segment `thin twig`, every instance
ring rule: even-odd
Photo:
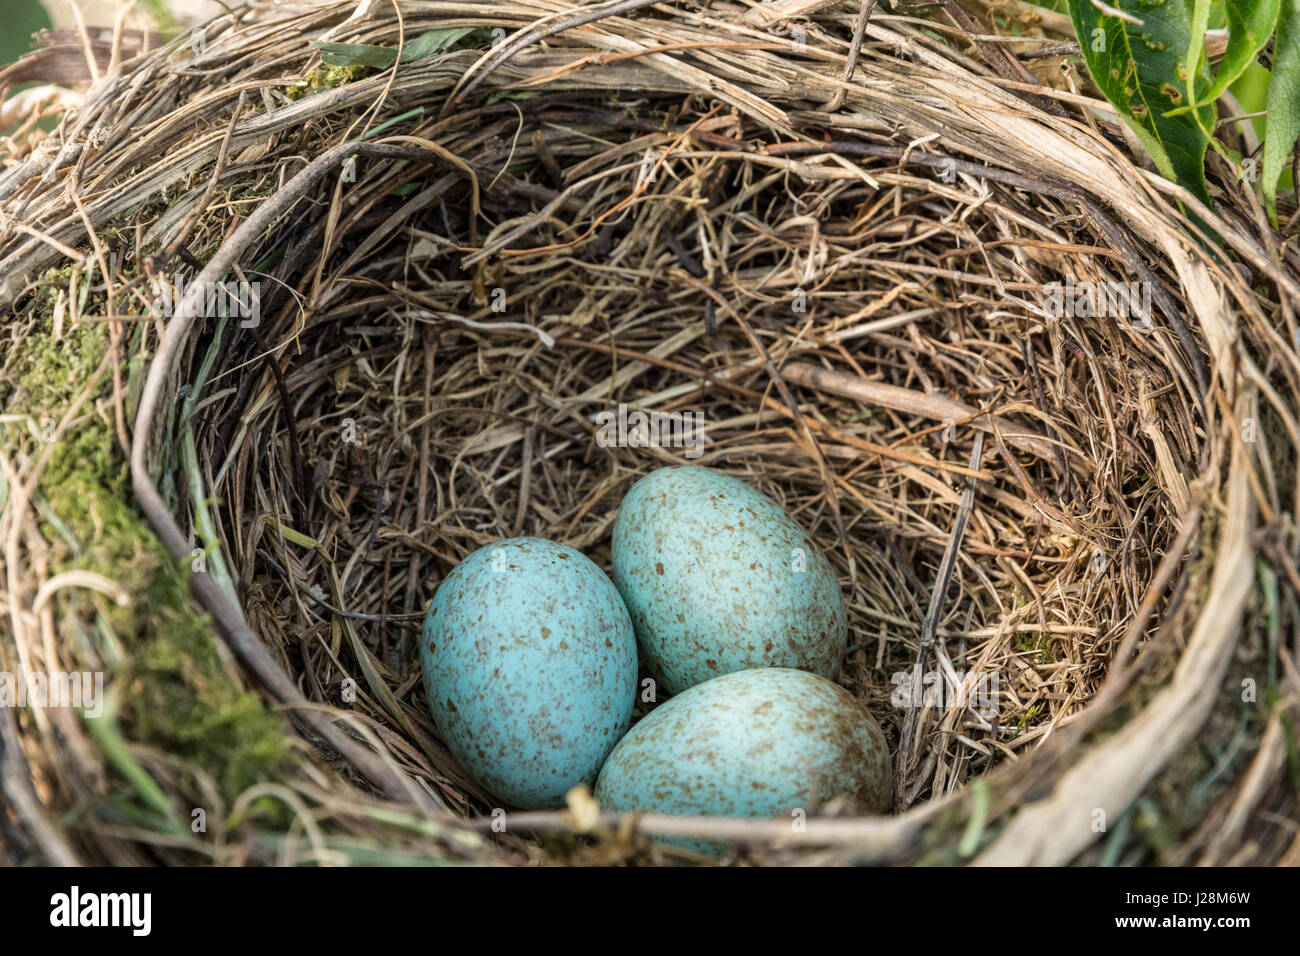
[[[968,478],[944,555],[939,566],[930,600],[918,641],[918,654],[911,676],[911,697],[905,710],[894,776],[896,810],[907,810],[913,790],[909,786],[915,761],[914,750],[920,717],[924,708],[918,705],[915,697],[919,693],[950,583],[955,570],[958,556],[975,498],[975,479]],[[979,469],[983,452],[984,432],[976,431],[969,467],[973,470]]]

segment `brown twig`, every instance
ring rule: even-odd
[[[975,498],[975,479],[968,478],[943,558],[939,566],[927,611],[919,636],[917,658],[911,673],[911,686],[914,695],[919,692],[935,639],[939,619],[942,613]],[[894,778],[896,809],[900,812],[907,809],[920,783],[913,785],[912,774],[915,768],[917,738],[923,708],[912,697],[904,712]],[[976,431],[969,467],[974,471],[979,470],[983,451],[984,434]]]

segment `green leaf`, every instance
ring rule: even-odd
[[[1279,179],[1290,157],[1300,131],[1300,0],[1285,0],[1279,21],[1268,93],[1267,117],[1263,169],[1263,192],[1265,204],[1271,220],[1276,228],[1276,196]]]
[[[343,43],[313,41],[310,45],[321,52],[323,62],[330,66],[363,66],[381,69],[392,67],[396,60],[396,50],[389,47]]]
[[[1205,203],[1210,204],[1204,169],[1204,159],[1216,115],[1213,103],[1176,116],[1165,115],[1187,103],[1186,76],[1194,77],[1193,89],[1201,100],[1210,82],[1203,69],[1187,66],[1192,28],[1186,0],[1112,0],[1110,6],[1126,16],[1104,13],[1089,0],[1069,0],[1070,11],[1085,61],[1095,82],[1150,154],[1158,169],[1169,179],[1177,181]]]
[[[321,52],[323,62],[331,66],[364,66],[379,69],[391,68],[398,60],[397,48],[384,46],[314,41],[310,45]],[[477,28],[457,28],[430,31],[411,41],[402,48],[401,63],[413,62],[446,49],[475,32]]]
[[[1195,100],[1197,107],[1216,101],[1247,69],[1272,36],[1278,20],[1282,0],[1236,0],[1226,5],[1226,14],[1229,31],[1228,44],[1210,87]],[[1189,43],[1188,62],[1194,62],[1194,68],[1189,74],[1189,78],[1199,75],[1205,58],[1204,42],[1211,4],[1210,0],[1196,0],[1191,22],[1192,32]],[[1175,116],[1194,108],[1186,105],[1166,115]],[[1191,84],[1185,81],[1184,85],[1191,97]]]
[[[525,91],[497,90],[490,95],[486,101],[486,105],[491,105],[497,102],[505,100],[524,100],[532,98],[539,95],[539,91]]]
[[[406,45],[403,51],[402,62],[412,62],[449,48],[476,31],[476,28],[470,27],[429,31]]]
[[[417,119],[422,120],[424,116],[424,107],[417,107],[385,121],[367,131],[361,136],[359,141],[364,141],[372,138],[392,127],[410,119]]]

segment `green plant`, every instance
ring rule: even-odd
[[[1095,82],[1140,140],[1163,175],[1181,184],[1208,205],[1204,160],[1207,147],[1225,150],[1214,137],[1218,98],[1238,80],[1272,41],[1272,60],[1267,102],[1268,114],[1262,171],[1256,178],[1253,158],[1243,169],[1243,179],[1261,179],[1265,205],[1275,226],[1277,186],[1300,132],[1300,0],[1234,0],[1225,4],[1204,0],[1069,0],[1069,8],[1085,61]],[[1225,22],[1229,35],[1223,56],[1213,71],[1205,52],[1205,37],[1212,18]]]
[[[399,61],[403,63],[413,62],[451,48],[461,41],[486,35],[485,31],[473,28],[431,30],[407,42],[400,51],[396,47],[332,42],[312,41],[311,46],[320,51],[323,62],[329,66],[342,67],[363,66],[386,70]]]

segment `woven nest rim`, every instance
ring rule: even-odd
[[[296,713],[300,732],[343,757],[327,788],[297,775],[297,791],[322,809],[396,807],[437,822],[425,839],[469,859],[602,861],[673,853],[609,833],[577,851],[513,835],[484,841],[480,817],[493,806],[438,744],[411,673],[413,633],[437,579],[474,547],[505,534],[535,533],[576,544],[606,566],[615,501],[639,473],[678,458],[672,449],[597,448],[590,414],[617,404],[699,410],[717,428],[700,461],[743,475],[784,503],[832,558],[850,601],[853,645],[842,681],[877,709],[888,705],[882,675],[909,668],[931,585],[958,514],[973,520],[938,635],[978,661],[981,649],[1060,688],[1033,699],[1023,676],[1005,713],[1036,745],[1027,753],[960,733],[961,707],[925,718],[901,787],[914,807],[893,818],[814,818],[798,837],[783,823],[642,819],[641,832],[737,836],[761,859],[793,853],[824,861],[965,858],[997,863],[1068,863],[1094,843],[1093,812],[1119,816],[1211,718],[1230,654],[1247,639],[1261,513],[1294,501],[1275,446],[1240,441],[1241,423],[1273,416],[1272,442],[1296,441],[1293,403],[1278,392],[1300,366],[1273,319],[1300,300],[1290,257],[1251,225],[1249,198],[1229,191],[1219,212],[1197,209],[1238,261],[1228,269],[1199,245],[1173,200],[1195,201],[1133,163],[1116,136],[1046,85],[1025,95],[906,16],[873,16],[850,80],[842,79],[855,25],[854,5],[808,5],[803,48],[775,42],[791,25],[752,26],[743,14],[607,17],[557,33],[544,48],[457,49],[297,99],[252,91],[269,77],[311,75],[317,37],[393,46],[430,28],[487,27],[472,5],[446,1],[409,15],[345,23],[350,3],[286,15],[299,39],[244,8],[209,25],[204,53],[148,53],[90,91],[73,130],[103,128],[102,147],[75,171],[85,212],[32,178],[54,158],[47,147],[0,179],[0,194],[44,235],[13,232],[0,245],[11,304],[57,259],[56,243],[156,255],[182,229],[206,263],[194,286],[223,279],[281,246],[261,323],[244,339],[197,322],[144,323],[127,356],[154,353],[145,379],[116,397],[136,414],[130,445],[134,495],[171,553],[190,560],[196,534],[219,541],[229,575],[195,574],[193,588],[247,677]],[[1155,329],[1094,316],[1046,317],[1036,293],[1065,279],[1139,279],[1153,292]],[[145,231],[107,230],[143,198],[184,182],[185,188]],[[172,102],[142,124],[126,90],[166,76]],[[503,5],[491,20],[525,31],[549,4]],[[574,828],[574,814],[514,815],[517,830]],[[417,348],[425,378],[411,395],[380,391],[392,376],[414,375]],[[341,716],[329,691],[348,676],[364,696]],[[194,415],[192,463],[176,451],[180,408]],[[1020,625],[1048,636],[1046,663],[1014,641]],[[215,199],[250,211],[233,234],[220,227]],[[1226,842],[1191,833],[1183,852],[1225,852]],[[421,494],[391,496],[397,474],[428,483]],[[360,143],[356,136],[395,116],[410,123]],[[352,161],[359,199],[349,202],[339,171]],[[973,508],[960,499],[972,471],[981,479]],[[411,581],[394,611],[393,567]],[[318,158],[297,160],[306,123]],[[987,831],[956,841],[973,813]],[[193,79],[201,70],[227,78],[218,90]],[[366,439],[339,442],[343,417]],[[34,456],[17,473],[40,478]],[[1159,689],[1135,706],[1140,683]]]

